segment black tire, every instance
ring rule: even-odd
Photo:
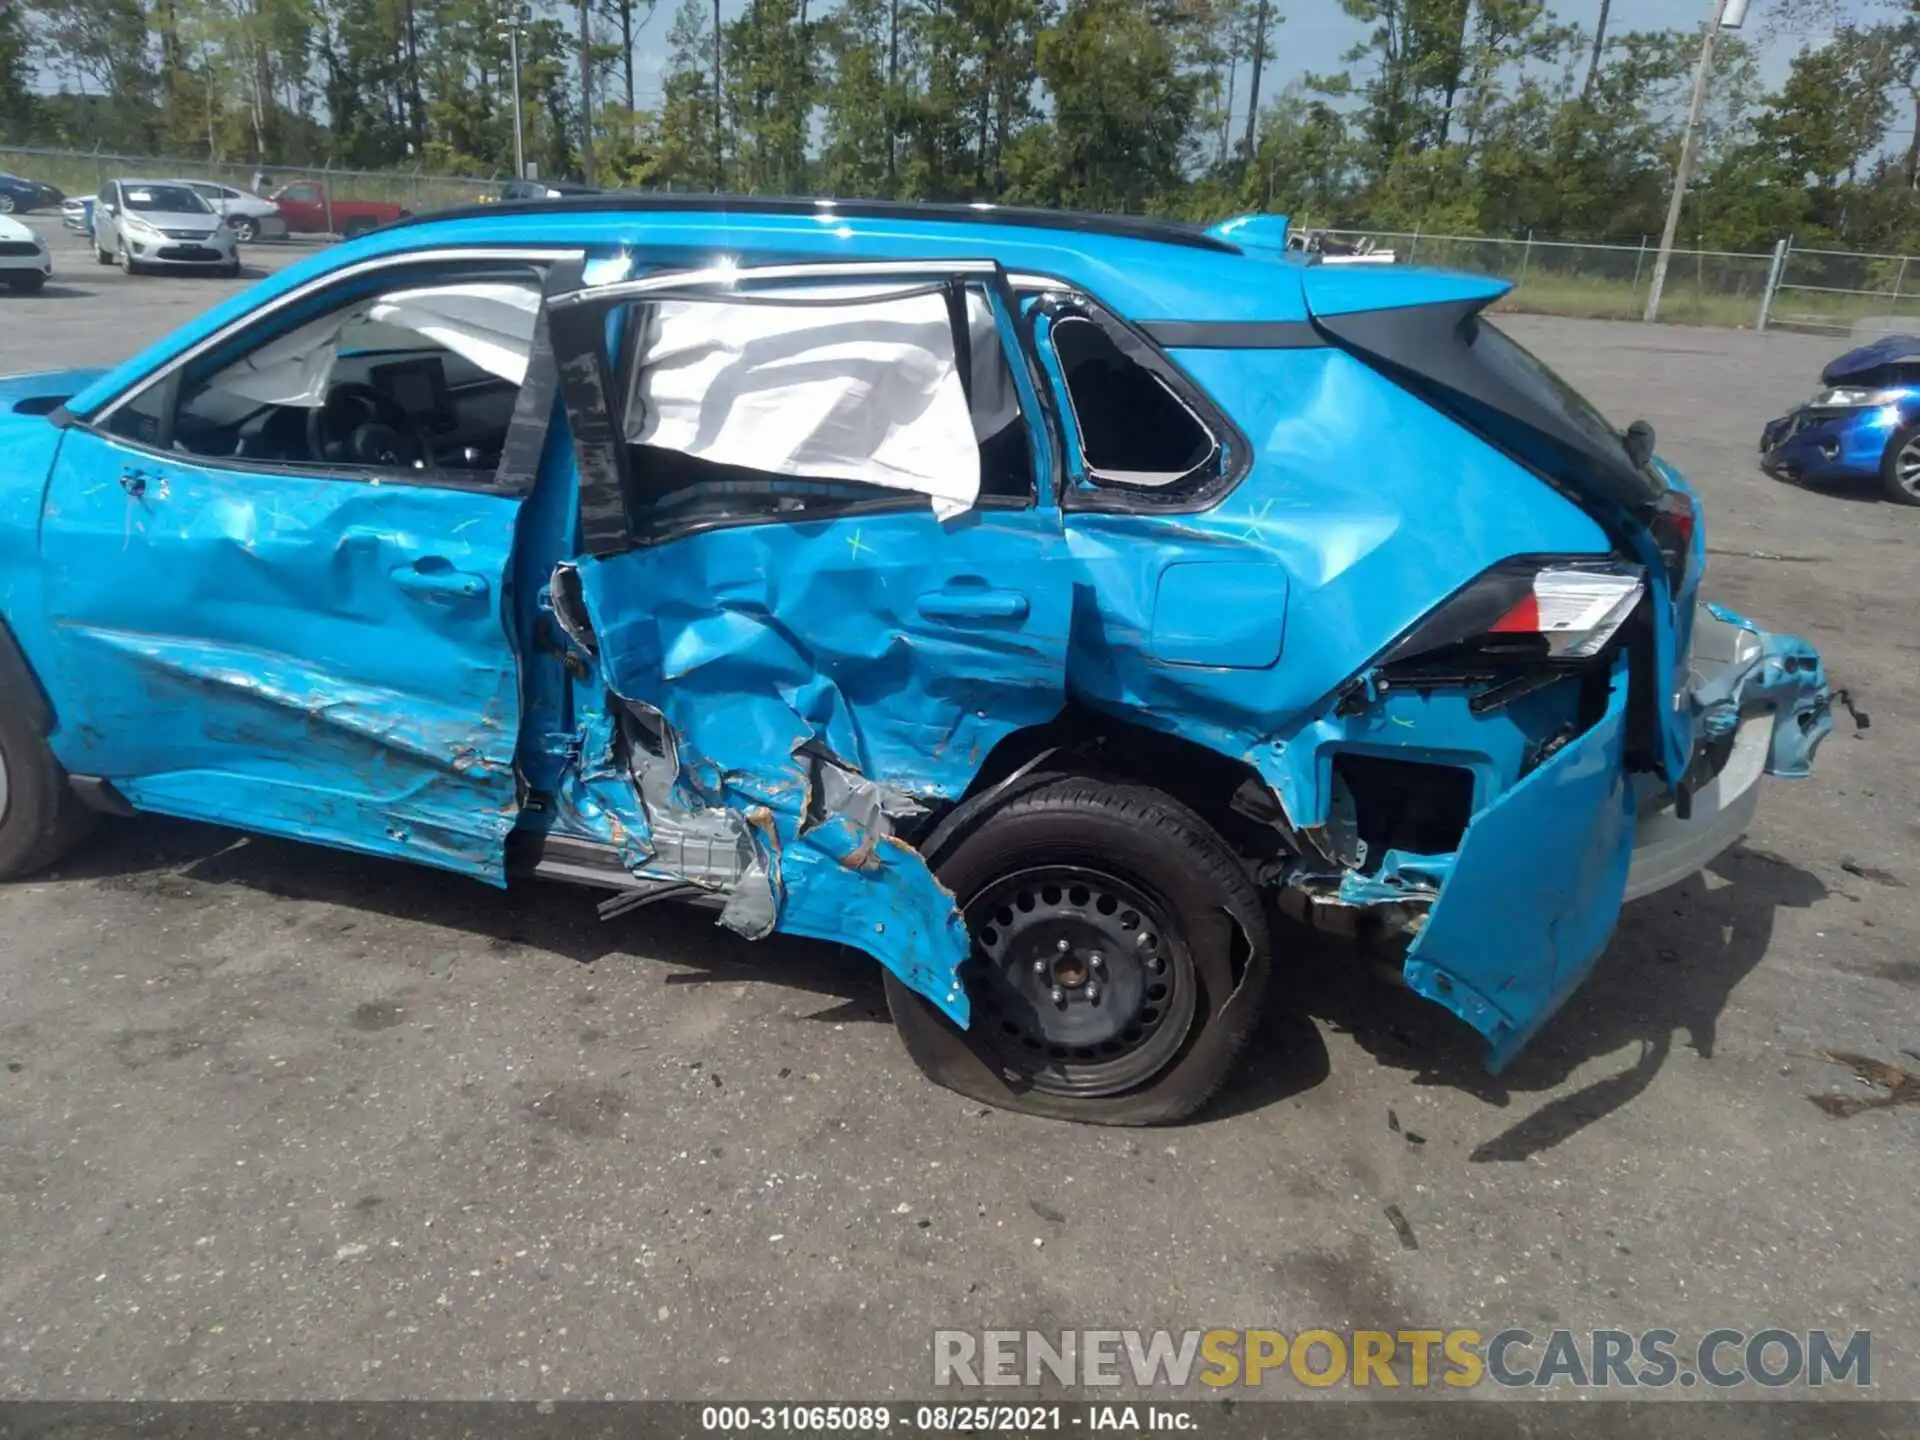
[[[1910,468],[1920,462],[1920,424],[1901,426],[1888,440],[1881,463],[1881,475],[1884,490],[1890,502],[1906,505],[1920,505],[1920,473],[1914,473],[1911,482],[1902,479],[1901,455],[1912,446],[1916,453],[1907,457]]]
[[[251,216],[240,216],[230,222],[237,241],[241,243],[250,243],[258,239],[259,229],[258,224]]]
[[[965,1032],[889,972],[884,979],[892,1015],[909,1055],[930,1079],[975,1099],[1020,1113],[1099,1124],[1141,1126],[1177,1122],[1198,1110],[1225,1084],[1259,1020],[1270,972],[1270,943],[1264,908],[1243,866],[1203,818],[1163,793],[1139,784],[1064,777],[1028,790],[965,830],[934,858],[936,875],[955,896],[975,935],[974,954],[964,969],[973,1021]],[[1102,1043],[1080,1044],[1098,1034],[1085,1023],[1109,1027]],[[1105,992],[1088,999],[1089,979],[1101,977]]]
[[[32,293],[40,291],[44,287],[46,276],[39,274],[11,277],[8,283],[13,290],[18,293]]]
[[[96,241],[95,247],[97,263],[102,266],[110,266],[115,264],[115,256],[109,251],[99,248]]]
[[[349,241],[357,239],[371,231],[375,227],[373,222],[363,217],[357,217],[348,221],[343,231],[343,238]]]
[[[239,259],[234,260],[222,266],[219,272],[220,276],[225,279],[236,279],[241,275],[242,269]]]
[[[98,817],[79,800],[39,732],[16,712],[0,710],[0,805],[0,882],[23,877],[56,863],[89,834]]]

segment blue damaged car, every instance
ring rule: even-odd
[[[1760,446],[1763,469],[1777,478],[1795,483],[1879,482],[1889,501],[1920,506],[1920,336],[1891,335],[1843,354],[1823,368],[1820,388],[1807,402],[1764,426]]]
[[[439,867],[494,885],[541,875],[600,889],[607,916],[667,898],[709,905],[732,931],[838,941],[877,960],[907,1052],[935,1080],[1027,1113],[1128,1125],[1174,1120],[1202,1105],[1234,1066],[1300,921],[1389,947],[1404,983],[1481,1034],[1492,1067],[1504,1066],[1590,972],[1626,899],[1687,877],[1742,834],[1765,775],[1804,776],[1833,719],[1819,655],[1702,600],[1703,532],[1697,499],[1637,424],[1622,432],[1484,316],[1500,281],[1289,254],[1281,217],[1243,217],[1206,231],[1137,220],[972,207],[610,195],[489,206],[400,223],[281,271],[113,370],[11,378],[0,395],[0,875],[53,864],[99,811],[169,814]]]

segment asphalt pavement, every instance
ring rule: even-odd
[[[922,1081],[893,1038],[873,964],[826,944],[741,941],[698,912],[659,907],[602,925],[588,893],[539,883],[504,894],[445,875],[174,822],[117,822],[60,872],[0,891],[0,1397],[924,1397],[935,1328],[1362,1327],[1871,1328],[1878,1393],[1920,1398],[1920,1250],[1914,1224],[1920,1104],[1892,1104],[1836,1118],[1816,1098],[1884,1098],[1833,1053],[1920,1073],[1919,509],[1780,485],[1755,467],[1760,425],[1806,395],[1839,343],[1803,337],[1517,317],[1509,325],[1621,421],[1644,415],[1708,502],[1711,593],[1772,627],[1810,636],[1874,722],[1864,735],[1843,719],[1808,783],[1771,783],[1752,834],[1702,878],[1632,905],[1594,978],[1502,1078],[1485,1076],[1475,1039],[1442,1013],[1357,975],[1339,951],[1292,953],[1245,1072],[1196,1124],[1144,1133],[1078,1128],[985,1110]],[[215,279],[121,277],[62,235],[55,281],[38,297],[0,296],[0,372],[114,361],[240,286]],[[245,252],[253,274],[302,252],[263,244]]]

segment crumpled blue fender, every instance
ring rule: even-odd
[[[1715,618],[1740,628],[1752,642],[1743,641],[1737,661],[1695,690],[1692,703],[1704,734],[1717,739],[1730,735],[1739,727],[1742,711],[1762,699],[1775,707],[1767,775],[1800,779],[1809,775],[1816,750],[1833,728],[1832,696],[1819,652],[1800,637],[1768,633],[1726,606],[1709,603],[1706,607]]]

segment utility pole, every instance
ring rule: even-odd
[[[579,37],[579,60],[582,115],[582,163],[583,179],[588,186],[595,185],[595,165],[593,135],[593,115],[594,101],[592,71],[592,49],[589,0],[579,0],[578,9]]]
[[[1744,18],[1749,0],[1711,0],[1709,16],[1696,67],[1691,101],[1675,173],[1671,197],[1643,317],[1646,324],[1656,321],[1698,142],[1698,133],[1709,89],[1714,46],[1721,28],[1737,28]]]
[[[526,17],[524,12],[516,6],[502,25],[501,31],[509,41],[512,78],[513,127],[516,179],[524,179],[526,174],[524,134],[524,111],[521,95],[521,67],[519,47],[519,36]]]
[[[1265,58],[1265,46],[1269,27],[1268,0],[1260,0],[1257,6],[1251,63],[1249,110],[1244,143],[1247,161],[1251,162],[1255,154],[1263,63]]]
[[[723,37],[720,0],[712,0],[713,40],[713,107],[714,165],[713,190],[717,194],[725,189],[725,179],[722,41]]]

